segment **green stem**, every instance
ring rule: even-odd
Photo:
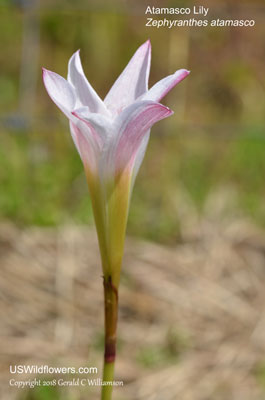
[[[104,361],[103,380],[103,382],[109,381],[113,382],[114,376],[114,368],[115,362],[109,363],[108,363]],[[111,400],[112,396],[112,386],[106,385],[107,386],[102,386],[101,399],[102,400]]]
[[[114,377],[114,369],[116,353],[116,333],[117,327],[118,305],[118,292],[112,283],[111,275],[108,277],[104,277],[104,294],[105,316],[105,343],[104,360],[103,379],[103,383],[101,395],[101,400],[111,400],[112,396],[112,384]]]

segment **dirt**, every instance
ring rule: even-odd
[[[119,326],[119,341],[115,380],[124,382],[124,387],[114,387],[114,399],[174,400],[261,400],[265,398],[265,308],[265,233],[241,218],[225,220],[212,215],[202,220],[193,221],[184,232],[182,242],[170,247],[131,239],[127,240],[120,291]],[[96,366],[99,372],[88,377],[101,378],[103,327],[103,289],[97,241],[94,230],[83,227],[64,227],[57,229],[32,228],[20,229],[8,224],[1,224],[0,229],[0,302],[1,324],[0,359],[1,399],[6,400],[32,398],[33,389],[21,391],[9,386],[9,380],[14,377],[9,371],[9,366],[17,364],[60,366]],[[99,399],[99,387],[86,388],[78,387],[62,388],[62,399]],[[35,379],[35,374],[22,374],[14,376],[19,380]],[[40,379],[51,379],[60,377],[48,375]]]

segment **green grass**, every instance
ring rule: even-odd
[[[232,187],[236,195],[236,209],[265,227],[264,189],[265,157],[265,136],[260,132],[264,123],[264,100],[261,52],[253,53],[251,43],[255,42],[257,48],[262,45],[262,38],[258,31],[237,33],[236,40],[246,43],[245,56],[241,57],[240,47],[231,45],[235,40],[233,31],[206,29],[198,35],[191,35],[185,30],[151,30],[145,27],[145,15],[141,17],[129,7],[116,8],[111,6],[101,7],[86,4],[85,9],[67,4],[63,8],[49,1],[46,7],[41,8],[39,17],[40,31],[39,63],[35,66],[38,73],[35,105],[28,113],[41,122],[56,123],[57,128],[45,133],[37,125],[29,133],[1,131],[0,162],[0,218],[10,220],[22,225],[54,226],[66,223],[90,224],[93,220],[89,198],[81,163],[71,141],[67,125],[64,118],[52,103],[44,89],[41,77],[41,67],[44,66],[65,76],[69,58],[79,47],[85,73],[95,89],[103,97],[139,45],[149,37],[153,45],[150,85],[178,68],[189,68],[192,72],[188,79],[179,85],[163,101],[175,111],[175,115],[152,129],[152,135],[147,155],[136,184],[129,217],[128,233],[164,243],[174,243],[181,239],[182,213],[177,198],[182,190],[199,215],[204,214],[207,200],[212,192],[221,187]],[[0,18],[3,46],[1,54],[0,100],[1,114],[4,119],[20,107],[20,102],[28,99],[20,98],[21,61],[24,21],[22,9],[9,0],[2,0]],[[260,123],[260,129],[245,128],[239,133],[240,127],[251,126]],[[206,135],[203,126],[213,127]],[[194,127],[183,129],[187,123]]]
[[[170,329],[165,339],[164,343],[159,346],[151,345],[147,345],[140,347],[136,355],[136,359],[139,364],[140,365],[146,368],[154,368],[162,365],[173,364],[179,361],[179,359],[184,352],[186,351],[190,344],[188,338],[184,334],[172,329]]]
[[[257,365],[254,371],[255,378],[256,378],[260,386],[264,391],[265,393],[265,362],[261,362],[261,363]]]
[[[264,205],[265,187],[264,183],[265,169],[265,138],[253,132],[247,132],[239,137],[223,138],[211,138],[205,135],[186,134],[181,137],[171,135],[164,137],[152,136],[147,154],[136,183],[131,205],[128,228],[130,234],[165,243],[173,243],[180,239],[181,210],[178,210],[176,198],[180,190],[185,191],[198,214],[203,214],[205,204],[210,193],[219,188],[227,186],[232,187],[236,194],[236,209],[262,226],[265,226],[265,209]],[[2,132],[2,145],[0,149],[0,184],[2,189],[0,196],[0,218],[10,220],[20,225],[56,226],[64,223],[93,224],[91,205],[82,165],[78,155],[67,132],[42,133],[37,131],[26,133]]]
[[[21,397],[21,400],[61,400],[62,398],[61,394],[61,390],[56,386],[36,386],[35,388],[27,390]],[[63,397],[66,399],[70,399],[68,395],[67,397]],[[50,376],[47,380],[52,380]]]
[[[71,143],[60,133],[60,146],[56,141],[59,135],[54,134],[53,139],[47,138],[44,142],[43,138],[30,137],[24,133],[15,134],[9,133],[4,133],[4,145],[0,151],[0,181],[2,189],[0,197],[0,217],[12,220],[17,223],[25,225],[56,225],[73,219],[77,222],[88,223],[92,221],[92,213],[85,178],[80,160]]]

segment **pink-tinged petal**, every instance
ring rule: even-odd
[[[58,74],[43,68],[43,79],[45,87],[49,95],[56,105],[64,112],[66,116],[70,119],[72,118],[71,112],[75,106],[75,94],[73,89],[69,82],[59,75]]]
[[[190,71],[184,69],[180,69],[173,74],[166,77],[159,81],[142,96],[141,96],[140,100],[148,100],[155,101],[159,102],[164,96],[166,96],[169,91],[173,88],[180,82],[189,75]]]
[[[137,98],[147,91],[148,87],[148,81],[150,69],[151,53],[151,44],[149,40],[140,46],[126,67],[116,81],[105,98],[104,102],[110,111],[115,114],[120,112],[125,107],[131,104]]]
[[[140,148],[143,138],[149,134],[149,130],[154,123],[169,116],[173,113],[169,108],[157,103],[149,101],[139,101],[126,108],[117,118],[114,124],[116,135],[111,137],[106,143],[102,153],[100,162],[103,179],[108,177],[116,175],[123,171],[126,167],[133,168],[138,149]],[[143,154],[139,159],[141,161],[143,158]]]
[[[71,121],[69,121],[69,125],[72,139],[73,139],[74,144],[79,154],[79,155],[81,159],[81,154],[79,148],[78,140],[77,135],[77,129],[76,131],[75,126],[73,122]]]
[[[90,171],[89,172],[94,174],[97,169],[98,149],[91,135],[89,128],[83,123],[79,121],[77,124],[70,121],[70,129],[72,138],[77,149],[86,171]]]
[[[112,131],[112,127],[111,120],[107,117],[103,115],[98,114],[89,112],[88,107],[80,107],[82,108],[75,109],[72,113],[75,117],[82,121],[90,128],[94,138],[97,142],[101,149],[106,139],[110,135]]]
[[[133,189],[134,183],[144,158],[149,140],[150,136],[150,129],[149,129],[144,136],[136,152],[136,153],[133,165],[133,170],[131,186],[131,190]]]
[[[101,113],[107,115],[108,111],[104,103],[100,98],[96,92],[87,80],[83,70],[80,58],[79,51],[75,52],[69,61],[68,68],[68,75],[67,79],[72,85],[75,89],[77,97],[77,102],[76,106],[80,107],[81,106],[87,106],[91,112],[96,113]]]
[[[117,144],[116,153],[116,161],[115,159],[116,169],[118,170],[128,164],[128,161],[132,162],[135,159],[136,153],[141,143],[144,136],[147,132],[156,122],[169,116],[173,113],[169,108],[157,103],[146,103],[148,104],[136,106],[134,112],[130,116],[126,115],[122,117],[121,132],[119,140]]]

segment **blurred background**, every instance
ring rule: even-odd
[[[128,225],[128,238],[121,292],[119,355],[117,365],[117,379],[123,379],[126,387],[115,389],[117,399],[229,399],[253,400],[265,398],[264,280],[265,276],[265,201],[264,68],[265,50],[264,27],[265,9],[263,1],[169,1],[75,0],[0,0],[0,136],[0,225],[1,351],[0,368],[2,387],[1,398],[30,400],[98,398],[99,388],[42,388],[17,390],[8,386],[10,364],[91,365],[101,368],[103,315],[101,285],[97,245],[93,225],[93,217],[82,165],[70,137],[67,120],[49,98],[43,86],[41,72],[43,66],[66,77],[68,60],[77,49],[81,49],[81,58],[87,78],[100,96],[104,97],[137,48],[150,37],[152,45],[152,61],[149,85],[180,68],[191,69],[191,75],[176,87],[162,102],[175,111],[173,116],[153,127],[149,147],[134,189]],[[256,23],[253,28],[151,28],[146,26],[146,5],[164,7],[192,7],[199,4],[210,8],[207,19],[254,19]]]

